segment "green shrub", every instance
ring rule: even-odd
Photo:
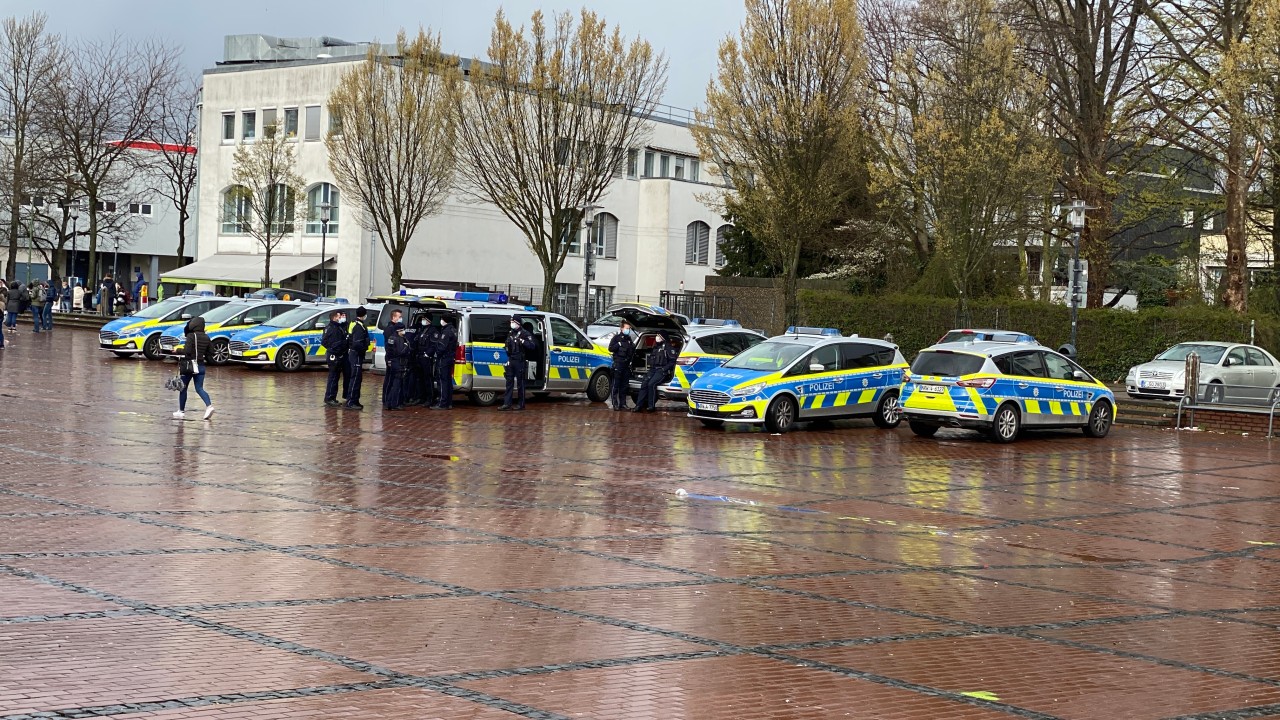
[[[827,291],[801,291],[801,312],[806,325],[840,328],[842,332],[877,338],[890,334],[909,360],[949,330],[958,327],[986,327],[1017,330],[1033,335],[1045,345],[1056,348],[1070,340],[1070,308],[1063,305],[1019,300],[970,300],[963,312],[955,299],[900,295],[859,296]],[[1175,343],[1194,340],[1250,341],[1250,320],[1256,321],[1256,343],[1275,354],[1280,354],[1280,318],[1270,315],[1244,317],[1223,309],[1197,306],[1189,307],[1149,307],[1138,312],[1101,309],[1079,311],[1078,350],[1080,364],[1107,382],[1122,381],[1131,366],[1148,360]]]

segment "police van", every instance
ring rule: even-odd
[[[209,362],[213,365],[224,365],[230,362],[230,336],[241,330],[259,325],[300,305],[298,301],[287,301],[271,299],[260,299],[250,296],[243,299],[233,300],[200,315],[206,322],[205,331],[210,339]],[[160,355],[170,357],[181,357],[185,349],[185,323],[167,328],[159,338]]]
[[[165,299],[124,317],[113,319],[99,329],[99,348],[111,352],[118,357],[128,357],[141,352],[146,359],[153,360],[161,358],[160,339],[163,332],[172,327],[185,327],[186,321],[230,302],[231,298],[218,297],[211,291],[189,291],[183,294]]]
[[[895,344],[880,340],[841,336],[836,328],[791,327],[784,335],[773,337],[738,354],[718,368],[706,372],[692,383],[688,397],[689,417],[700,420],[705,426],[718,428],[727,423],[763,424],[770,432],[785,433],[801,421],[870,417],[880,428],[894,428],[899,424],[898,395],[907,363]]]
[[[259,325],[233,333],[229,338],[230,360],[252,366],[273,366],[284,372],[296,371],[309,364],[326,364],[327,357],[320,340],[333,312],[345,312],[349,322],[354,320],[357,307],[343,298],[321,298],[315,302],[303,304],[267,320]],[[377,328],[381,305],[366,305],[365,325],[369,328],[370,339],[365,362],[371,362],[376,348],[381,342],[381,333]]]

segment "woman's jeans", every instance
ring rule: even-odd
[[[199,365],[200,371],[197,375],[183,375],[183,387],[179,394],[179,409],[184,412],[188,395],[188,387],[194,379],[195,391],[207,406],[211,405],[210,397],[204,389],[203,385],[206,374],[204,365]]]

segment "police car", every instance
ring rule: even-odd
[[[792,327],[784,334],[759,343],[732,358],[718,368],[706,372],[691,384],[687,402],[690,415],[709,427],[721,427],[726,423],[763,424],[771,432],[787,432],[799,421],[871,417],[880,428],[894,428],[899,423],[898,392],[907,363],[895,345],[881,340],[841,336],[837,329]]]
[[[688,348],[690,337],[687,326],[687,319],[660,306],[637,303],[619,303],[606,308],[607,315],[596,322],[616,319],[619,326],[624,321],[630,324],[635,333],[635,350],[631,365],[631,377],[629,385],[633,398],[637,395],[649,368],[648,357],[657,344],[657,336],[661,334],[678,348],[681,354]],[[619,328],[615,325],[609,331],[594,338],[595,345],[606,353]]]
[[[209,362],[213,365],[226,365],[230,360],[230,336],[241,330],[256,326],[299,306],[297,301],[265,300],[250,297],[234,300],[200,315],[206,322],[205,332],[210,337]],[[176,357],[183,355],[185,347],[185,324],[179,324],[168,328],[161,335],[159,341],[160,355]]]
[[[230,360],[248,365],[271,366],[286,372],[296,371],[308,364],[324,364],[328,360],[320,340],[332,312],[341,311],[347,314],[349,322],[354,320],[357,306],[351,304],[344,298],[323,298],[315,302],[304,304],[274,317],[257,326],[235,332],[229,338]],[[381,305],[366,305],[365,325],[369,328],[370,340],[366,361],[372,361],[372,355],[381,339],[377,326]]]
[[[940,344],[924,349],[913,363],[901,389],[901,410],[914,434],[930,438],[941,427],[969,428],[984,432],[997,442],[1013,442],[1022,429],[1081,428],[1088,437],[1106,437],[1114,420],[1116,404],[1114,393],[1065,355],[1042,346],[1023,343],[975,342]]]
[[[766,336],[756,331],[746,330],[735,320],[696,319],[684,328],[687,336],[679,356],[672,380],[667,384],[658,387],[658,395],[663,398],[682,402],[686,400],[691,384],[708,371],[719,367],[734,356],[766,340]]]
[[[129,357],[140,352],[149,360],[160,359],[160,339],[163,332],[173,326],[184,327],[187,320],[205,313],[229,302],[230,298],[216,297],[212,291],[191,291],[150,305],[135,313],[109,321],[99,330],[99,347],[120,357]]]

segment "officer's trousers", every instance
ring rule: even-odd
[[[453,376],[455,363],[451,357],[437,359],[435,364],[438,398],[437,406],[448,409],[452,407],[453,394],[454,390]]]
[[[665,373],[651,371],[644,377],[637,402],[637,408],[643,408],[652,409],[656,408],[657,388],[661,383],[664,377]]]
[[[435,391],[436,377],[435,358],[419,356],[414,360],[417,370],[417,384],[416,397],[424,406],[430,406],[439,402]]]
[[[614,408],[626,408],[629,393],[629,385],[631,374],[630,364],[626,362],[615,362],[612,367],[611,396],[611,403]]]
[[[336,401],[339,388],[339,379],[341,379],[342,389],[345,398],[349,390],[350,378],[350,367],[346,357],[340,357],[328,361],[328,374],[324,399],[325,403]]]
[[[384,381],[382,402],[384,409],[388,409],[400,407],[404,404],[404,382],[407,369],[403,364],[397,363],[393,365],[389,363]]]
[[[523,409],[525,405],[525,394],[527,370],[527,361],[510,361],[506,367],[506,388],[503,405],[505,407],[516,407]]]
[[[364,355],[353,352],[349,352],[348,359],[350,378],[350,382],[347,393],[347,406],[352,407],[360,404]]]

